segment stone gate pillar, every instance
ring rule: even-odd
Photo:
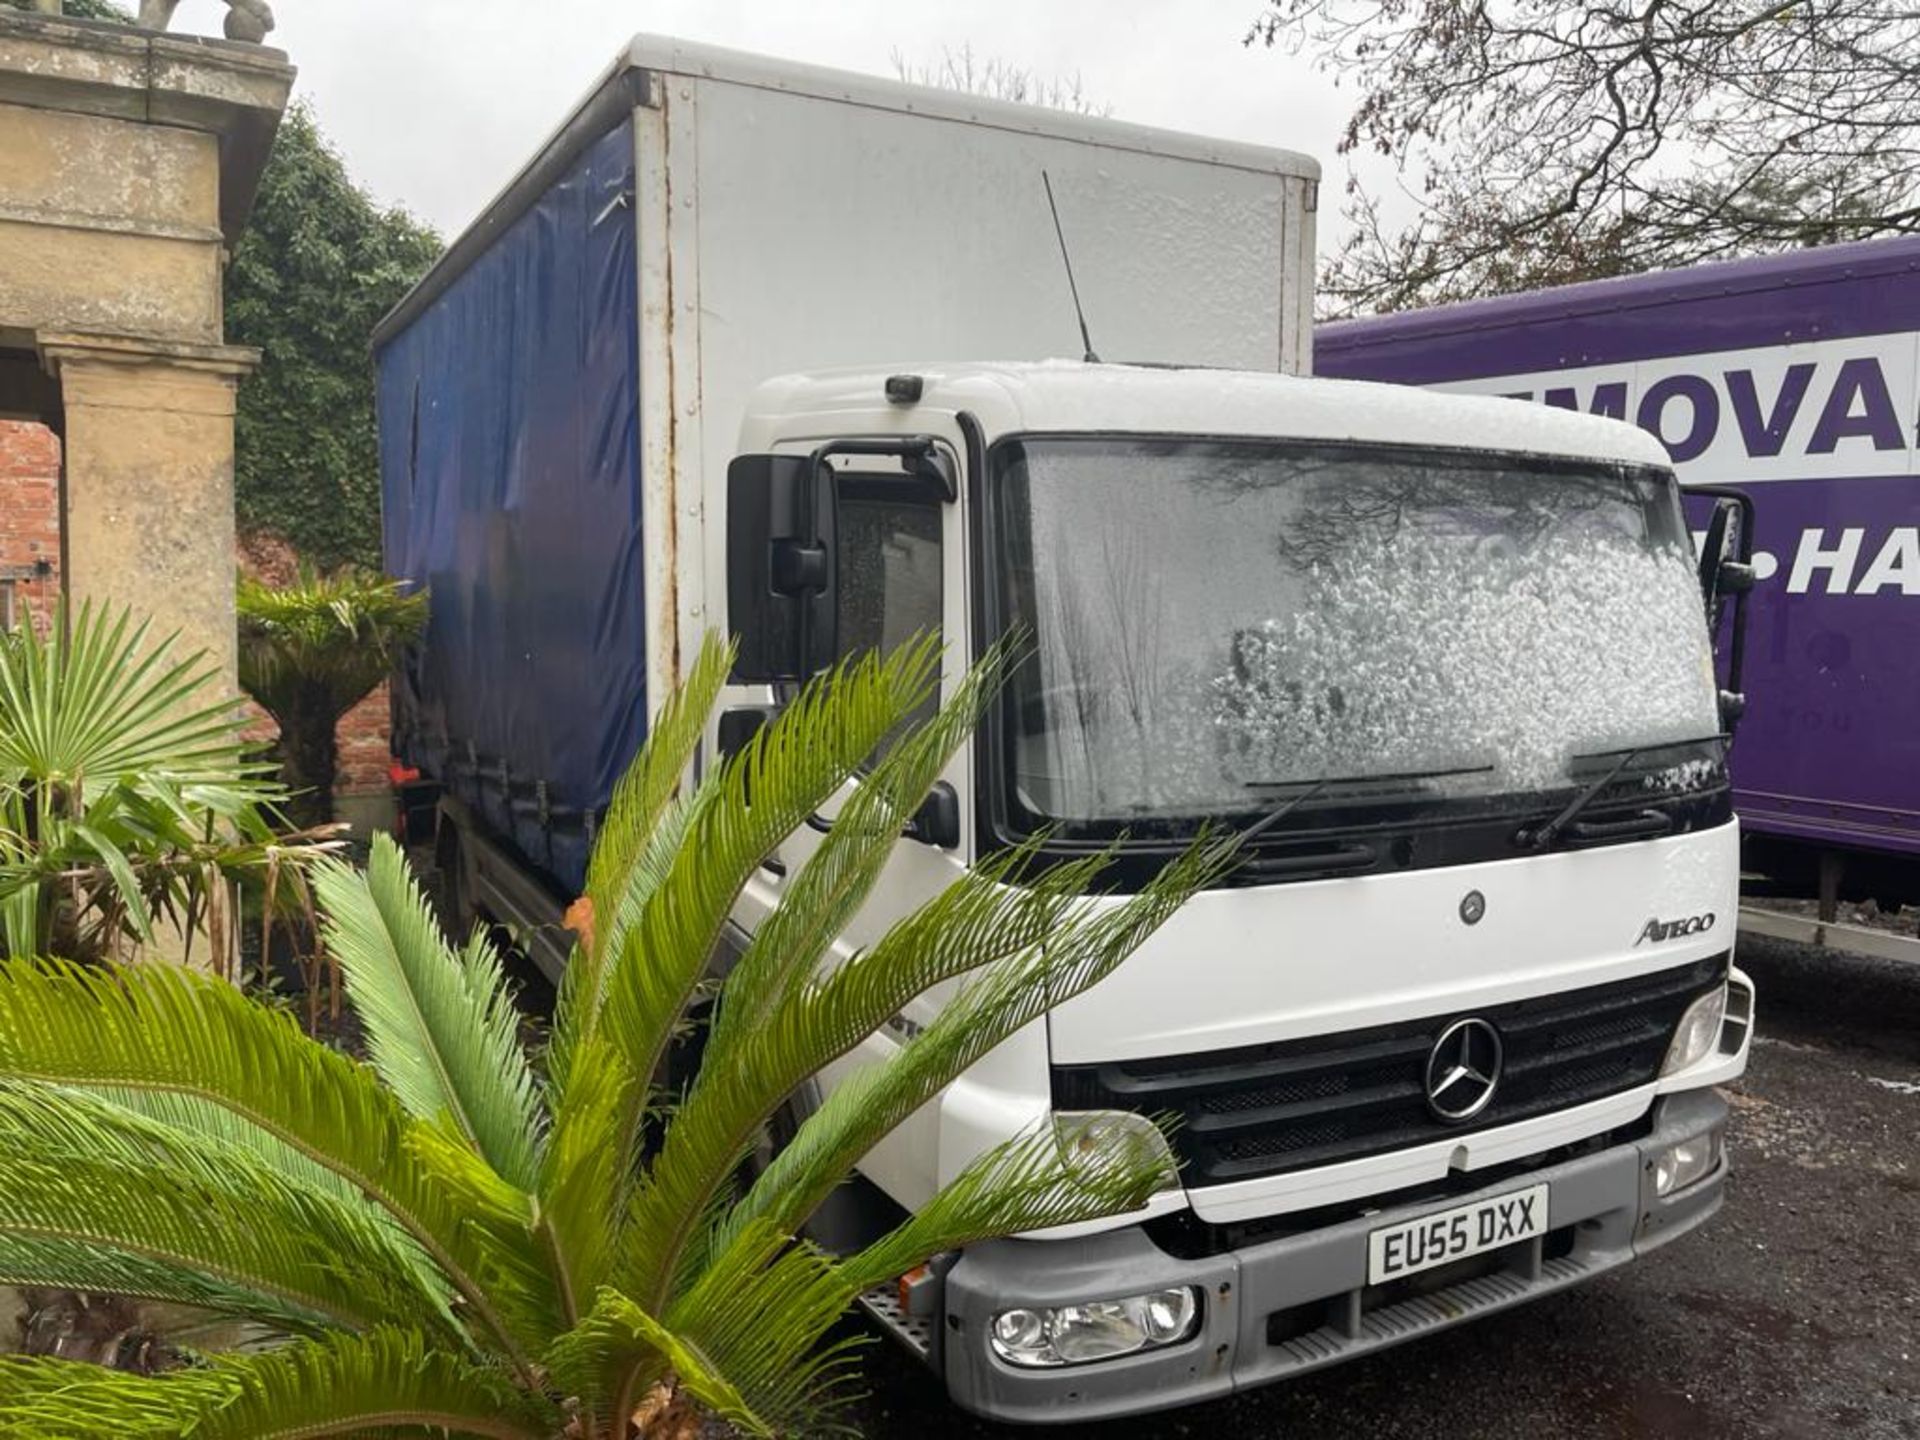
[[[256,364],[259,352],[239,347],[173,344],[100,336],[41,333],[39,348],[63,391],[67,477],[65,523],[69,592],[78,600],[125,604],[152,618],[156,638],[178,632],[186,650],[204,650],[229,679],[235,671],[233,421],[236,383]]]
[[[157,633],[180,632],[183,650],[207,650],[233,684],[234,632],[233,412],[235,387],[259,357],[223,343],[223,267],[249,216],[294,75],[283,54],[257,45],[0,10],[0,412],[41,418],[64,436],[64,583],[70,599],[128,603],[154,618]]]

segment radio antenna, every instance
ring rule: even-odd
[[[1087,323],[1074,278],[1069,250],[1066,242],[1048,172],[1043,168],[1042,175],[1051,214],[1062,256],[1083,344],[1085,362],[1090,364],[1101,363],[1091,344]]]

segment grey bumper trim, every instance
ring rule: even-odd
[[[1660,1149],[1724,1124],[1726,1105],[1712,1092],[1690,1092],[1658,1101],[1651,1135],[1501,1181],[1471,1194],[1389,1210],[1321,1229],[1190,1262],[1165,1254],[1137,1227],[1072,1241],[1000,1241],[968,1249],[944,1280],[942,1333],[935,1353],[955,1402],[986,1417],[1024,1423],[1080,1422],[1190,1404],[1333,1364],[1571,1286],[1669,1241],[1709,1218],[1723,1199],[1726,1162],[1678,1195],[1660,1199],[1653,1194],[1652,1158]],[[1184,1345],[1077,1368],[1023,1371],[991,1354],[986,1333],[994,1315],[1019,1305],[1054,1306],[1178,1286],[1197,1285],[1205,1296],[1201,1330]],[[1551,1185],[1548,1235],[1501,1252],[1499,1270],[1463,1274],[1459,1280],[1398,1298],[1366,1289],[1367,1236],[1384,1224],[1542,1182]]]

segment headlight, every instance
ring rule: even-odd
[[[1712,1170],[1718,1158],[1720,1137],[1718,1129],[1676,1144],[1660,1153],[1654,1163],[1654,1185],[1656,1196],[1664,1197],[1685,1188],[1703,1178]]]
[[[1200,1316],[1199,1295],[1193,1287],[1180,1287],[1129,1297],[1058,1307],[1018,1308],[996,1315],[989,1334],[993,1351],[1007,1363],[1025,1368],[1051,1368],[1106,1360],[1183,1342],[1196,1332]]]
[[[1716,1045],[1726,1010],[1726,987],[1724,983],[1713,991],[1692,1003],[1683,1016],[1672,1040],[1660,1073],[1664,1076],[1686,1069],[1705,1057]]]

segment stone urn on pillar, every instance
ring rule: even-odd
[[[273,14],[266,0],[227,0],[229,8],[224,27],[226,37],[231,40],[257,44],[262,43],[275,26]],[[168,28],[180,0],[141,0],[138,22],[141,28],[164,31]],[[45,0],[56,10],[60,0]]]

